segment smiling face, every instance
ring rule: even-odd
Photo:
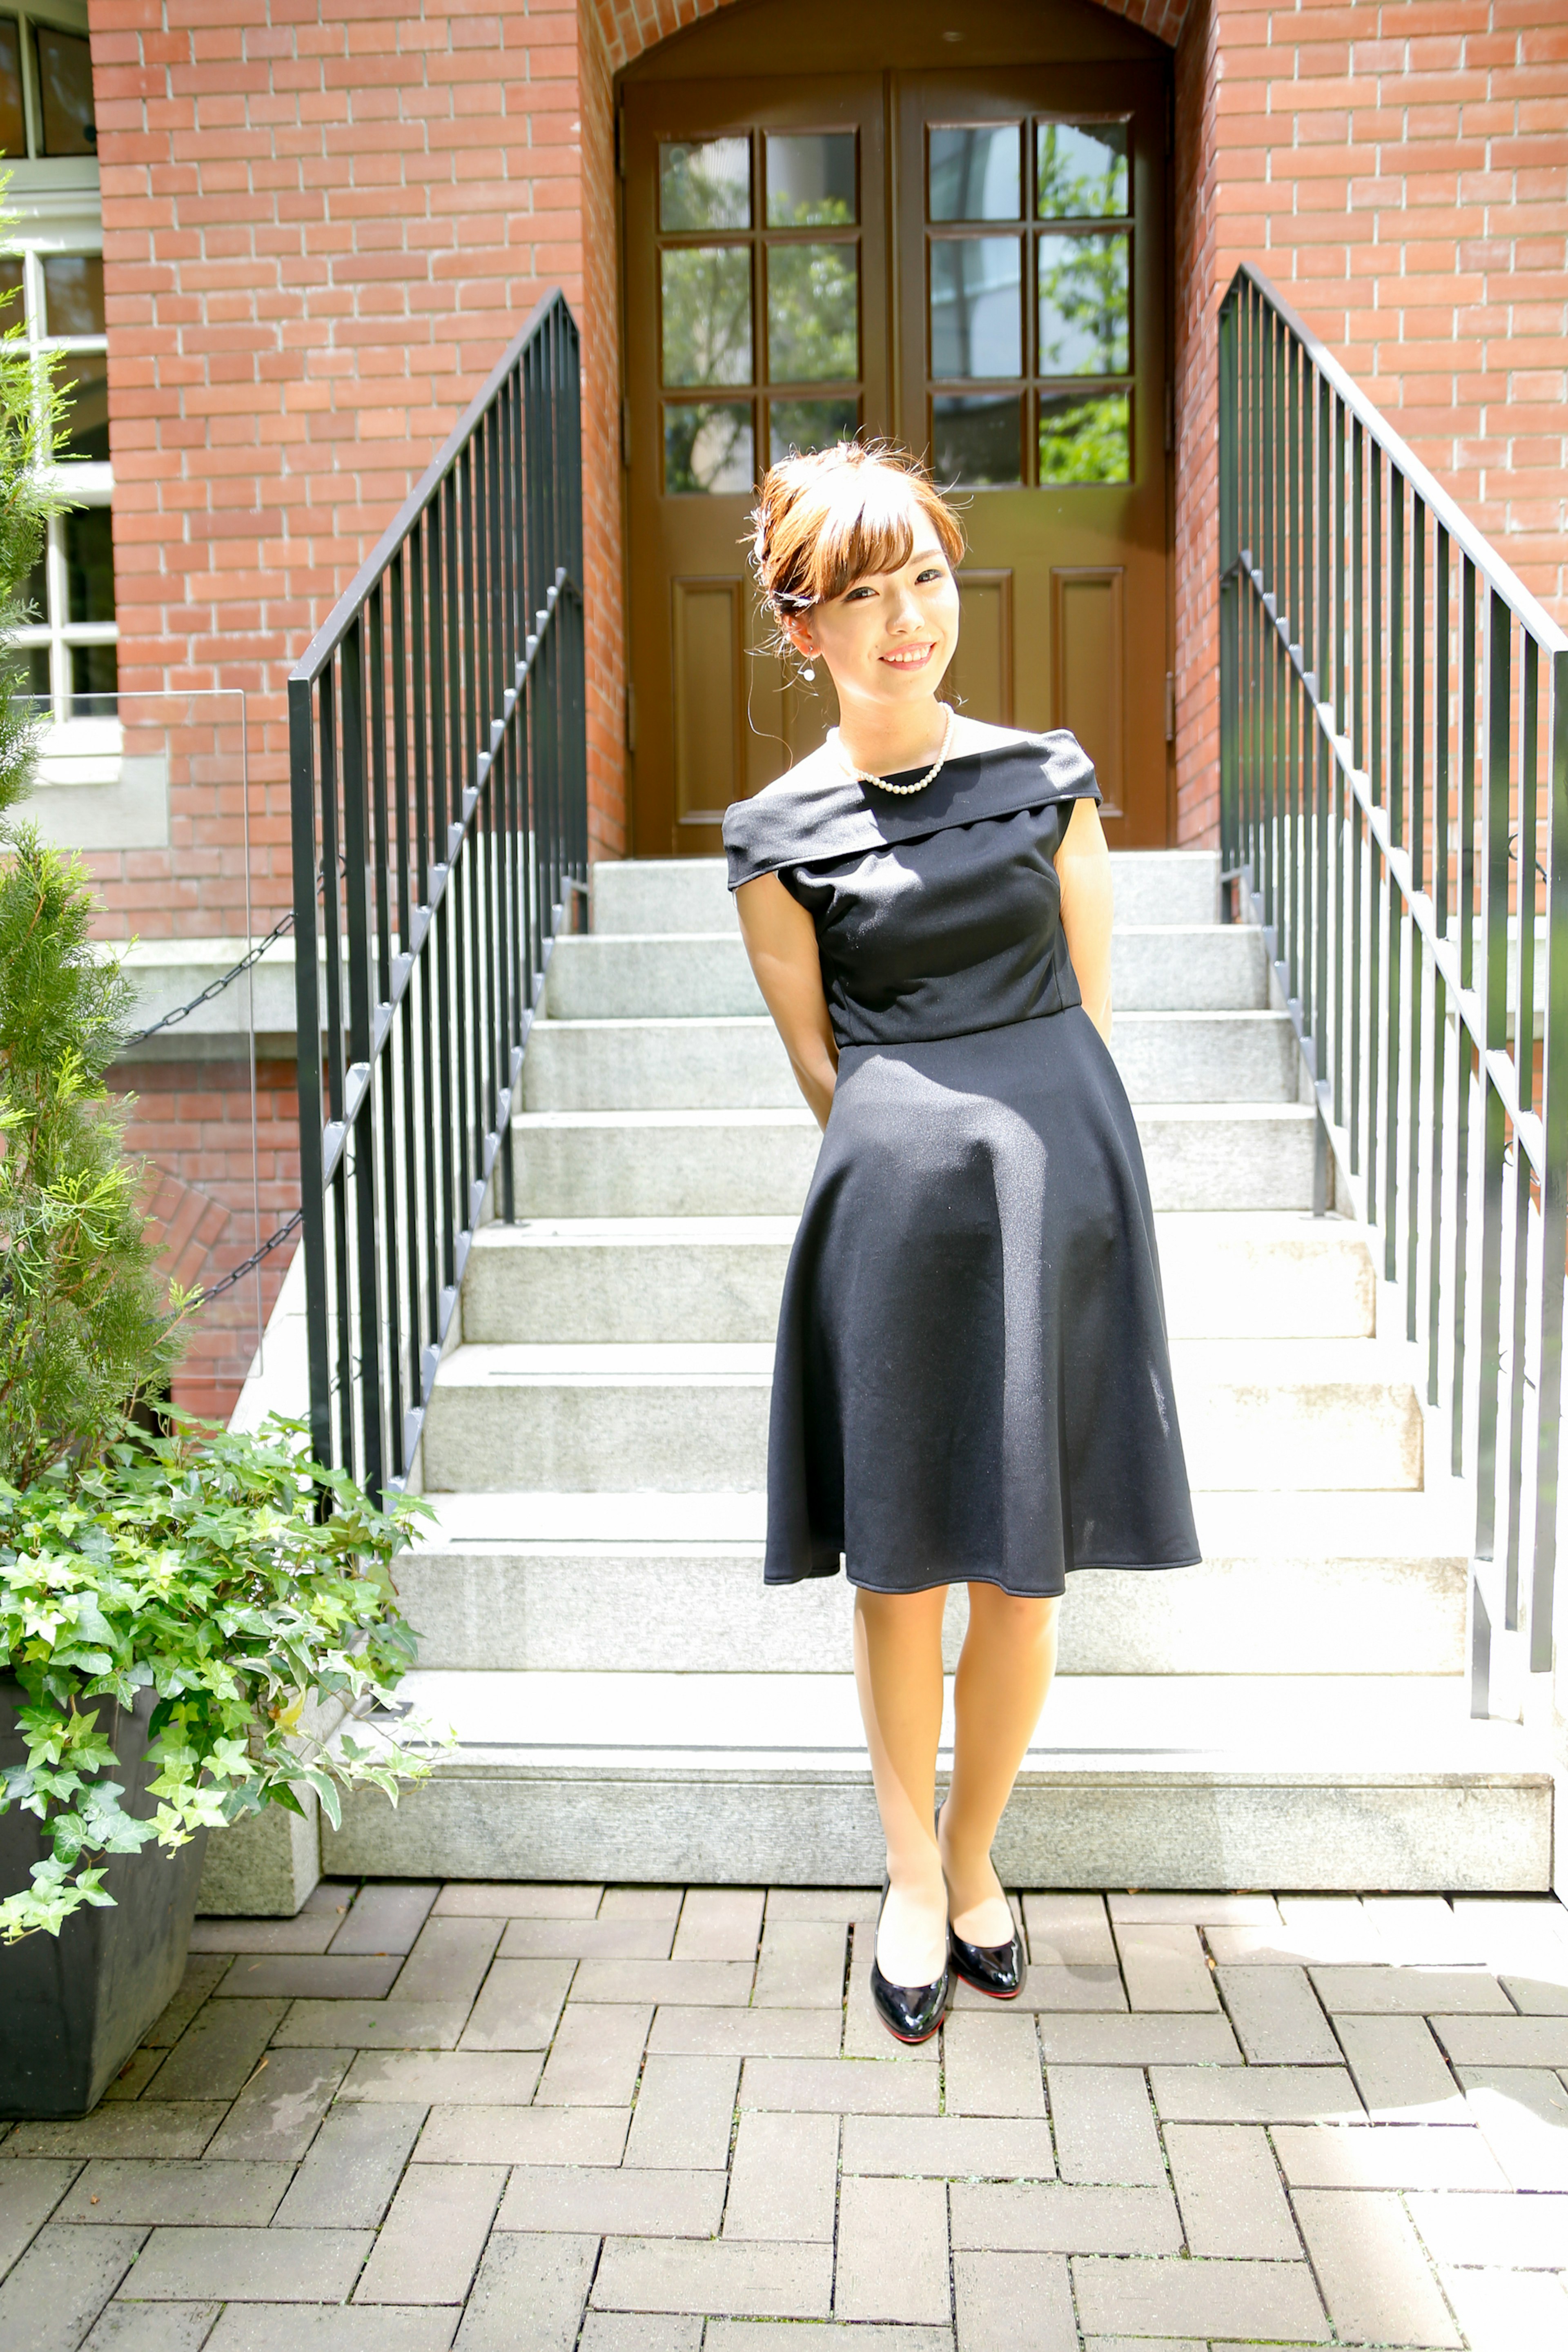
[[[959,628],[959,594],[952,567],[929,518],[917,508],[911,518],[913,536],[908,561],[893,571],[862,574],[837,598],[817,604],[790,627],[790,635],[805,656],[823,658],[831,673],[843,714],[909,709],[932,698],[955,652]]]

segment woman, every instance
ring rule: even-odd
[[[786,646],[832,675],[841,721],[816,752],[724,820],[731,881],[752,966],[824,1140],[786,1276],[772,1393],[765,1578],[783,1584],[846,1569],[854,1586],[856,1675],[889,1862],[870,1983],[883,2021],[901,2041],[924,2041],[940,2024],[953,1974],[1003,2000],[1022,1990],[1024,1955],[989,1850],[1050,1685],[1065,1570],[1184,1566],[1199,1558],[1173,1407],[1149,1195],[1135,1127],[1110,1053],[1111,882],[1091,764],[1070,734],[1032,735],[965,719],[936,698],[958,638],[960,524],[918,466],[900,452],[847,445],[773,468],[754,515],[753,571]],[[935,1769],[942,1711],[942,1621],[948,1585],[968,1583],[970,1621],[956,1676],[952,1784],[933,1832]]]

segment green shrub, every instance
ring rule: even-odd
[[[375,1733],[363,1737],[348,1726],[385,1701],[415,1655],[415,1637],[399,1614],[389,1567],[422,1503],[404,1496],[382,1510],[345,1475],[306,1461],[300,1424],[275,1421],[258,1437],[203,1428],[160,1438],[129,1432],[88,1466],[60,1462],[24,1490],[0,1480],[0,1655],[22,1687],[26,1763],[0,1774],[0,1812],[15,1803],[41,1821],[47,1847],[29,1888],[0,1898],[0,1941],[58,1926],[82,1904],[107,1904],[101,1858],[156,1840],[171,1852],[201,1827],[228,1824],[271,1803],[298,1812],[312,1792],[336,1826],[342,1788],[372,1784],[395,1801],[400,1780],[423,1776],[428,1763]],[[152,1720],[158,1810],[153,1822],[127,1817],[95,1701],[114,1698],[129,1707],[149,1685],[157,1696]],[[303,1721],[314,1704],[324,1703],[319,1732]]]

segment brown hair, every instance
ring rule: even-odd
[[[899,569],[909,561],[913,543],[912,508],[929,518],[950,563],[956,565],[965,551],[962,525],[918,459],[894,443],[844,442],[820,453],[787,458],[766,473],[752,518],[751,564],[767,609],[778,622],[842,595],[860,576]]]

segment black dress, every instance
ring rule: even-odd
[[[1077,797],[1099,797],[1091,765],[1072,735],[1055,731],[950,761],[923,793],[900,797],[852,782],[820,759],[729,810],[723,824],[731,887],[772,871],[813,916],[839,1060],[836,1095],[785,1278],[772,1392],[765,1578],[780,1584],[846,1570],[856,1585],[895,1593],[973,1579],[1028,1597],[1058,1594],[1074,1568],[1177,1568],[1200,1558],[1174,1408],[1150,1197],[1137,1132],[1119,1073],[1082,1003],[1062,931],[1055,856]]]

